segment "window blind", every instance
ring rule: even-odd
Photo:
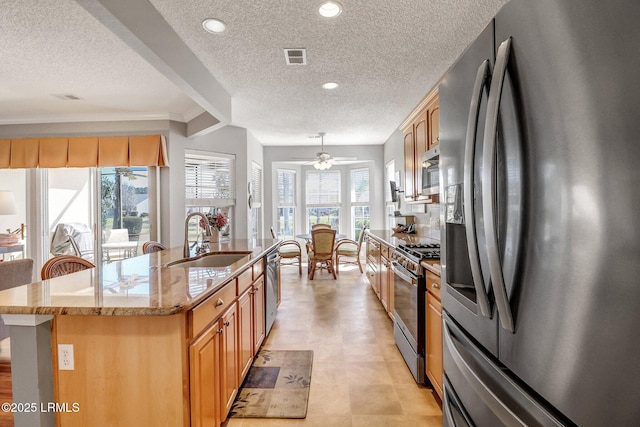
[[[308,171],[306,177],[306,206],[339,206],[341,201],[341,171]]]
[[[277,172],[277,184],[278,206],[287,207],[295,207],[295,185],[296,173],[294,170],[278,169]]]
[[[219,206],[231,206],[235,204],[235,158],[185,154],[185,190],[186,206],[214,207]]]
[[[369,204],[369,168],[363,168],[361,169],[351,169],[351,204]]]
[[[252,189],[251,193],[254,205],[255,203],[258,206],[260,206],[262,201],[262,170],[258,164],[252,162],[251,179],[251,187]]]

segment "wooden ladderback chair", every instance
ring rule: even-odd
[[[293,265],[298,264],[299,274],[302,275],[302,251],[300,243],[294,240],[285,240],[280,243],[278,250],[278,267],[280,268],[281,265]],[[277,236],[273,228],[274,227],[270,227],[271,234],[274,239],[277,239]]]
[[[311,231],[312,239],[308,252],[309,260],[309,265],[308,269],[309,275],[309,279],[313,280],[316,270],[320,267],[326,267],[328,272],[332,273],[335,280],[336,275],[333,263],[335,239],[336,231],[329,228],[323,228],[321,227]]]
[[[161,251],[166,249],[168,248],[164,245],[158,242],[154,241],[146,241],[142,246],[143,255],[144,254]]]
[[[96,267],[95,265],[89,261],[79,257],[71,255],[60,255],[62,256],[57,256],[50,259],[43,265],[41,272],[41,278],[44,280],[69,274]]]
[[[357,242],[350,239],[341,239],[337,244],[335,248],[335,262],[336,272],[339,273],[339,265],[341,261],[344,264],[354,264],[358,266],[361,274],[363,270],[360,260],[360,253],[365,233],[365,229],[361,229],[359,238]]]

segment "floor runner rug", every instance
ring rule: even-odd
[[[312,367],[313,351],[291,351],[261,350],[256,357],[230,411],[229,417],[250,418],[306,418]]]

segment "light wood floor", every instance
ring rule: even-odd
[[[308,281],[305,274],[299,276],[296,267],[284,266],[281,270],[282,300],[274,326],[263,348],[282,350],[314,350],[310,397],[307,418],[299,420],[271,419],[229,419],[225,427],[305,425],[310,426],[370,427],[385,426],[442,426],[441,409],[431,390],[416,384],[395,345],[391,318],[387,316],[364,275],[354,266],[341,267],[338,279],[334,281],[326,271],[316,274],[315,280]]]

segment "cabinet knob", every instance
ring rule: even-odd
[[[224,332],[224,328],[223,330],[222,328],[217,331],[218,334],[223,334]]]
[[[219,298],[216,303],[215,305],[216,307],[221,306],[224,304],[224,300],[221,298]]]
[[[436,282],[434,282],[433,285],[434,288],[438,289],[440,288],[440,284]]]
[[[230,324],[230,323],[231,322],[227,321],[223,323],[225,324],[224,325],[228,327]]]

